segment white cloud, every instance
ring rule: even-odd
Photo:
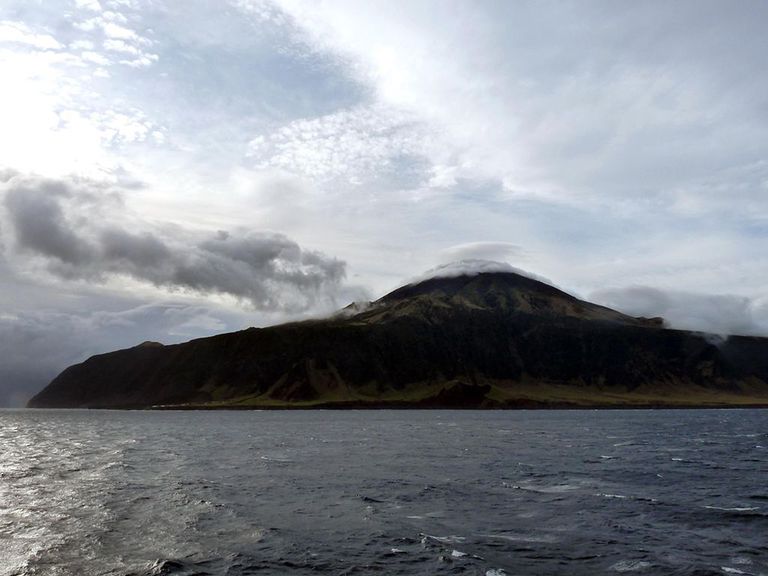
[[[160,58],[154,54],[144,54],[137,58],[120,60],[119,63],[135,68],[139,68],[151,66],[155,62]]]
[[[134,45],[128,43],[123,40],[108,39],[103,42],[103,48],[111,51],[125,53],[137,56],[141,54],[141,50]]]
[[[79,59],[67,53],[35,51],[21,53],[0,50],[0,75],[8,89],[0,90],[0,123],[4,128],[0,136],[0,162],[5,167],[31,171],[64,173],[80,169],[89,170],[103,162],[105,158],[98,138],[93,138],[83,126],[76,128],[63,126],[59,113],[75,105],[83,93],[81,85],[68,77],[68,71],[79,64]]]
[[[359,183],[393,167],[396,160],[404,157],[421,155],[425,152],[427,137],[414,120],[404,113],[378,106],[362,106],[350,109],[346,109],[316,118],[296,120],[271,133],[259,135],[249,142],[248,157],[253,160],[255,169],[279,169],[299,174],[318,182],[340,178],[352,183]]]
[[[80,57],[85,61],[91,63],[103,66],[109,65],[112,62],[102,54],[97,52],[91,51],[84,51],[80,53]]]
[[[448,263],[456,261],[467,260],[496,261],[507,262],[511,260],[518,260],[526,258],[525,252],[520,246],[507,242],[482,241],[478,242],[463,243],[442,250],[440,254],[441,261]]]
[[[451,278],[463,276],[474,276],[486,273],[512,273],[527,277],[547,284],[554,285],[551,281],[543,277],[513,266],[505,262],[500,262],[478,259],[466,259],[444,264],[430,270],[423,274],[412,279],[409,283],[415,283],[434,278]]]
[[[101,10],[95,7],[85,7],[90,16],[85,19],[74,22],[74,27],[82,31],[96,36],[101,35],[102,39],[101,46],[108,52],[130,54],[134,58],[115,61],[120,64],[135,68],[149,67],[159,60],[159,55],[148,50],[155,43],[146,35],[137,31],[132,25],[131,19],[119,10],[128,7],[121,4],[112,3],[116,10]],[[101,55],[104,61],[97,62],[92,55],[87,60],[98,64],[105,65],[113,62],[105,55]],[[90,43],[92,52],[93,41],[90,39],[77,41]],[[94,11],[99,13],[94,16],[90,15]],[[75,47],[76,43],[69,45]]]
[[[95,46],[93,42],[89,40],[78,40],[71,42],[67,45],[71,51],[81,50],[86,51],[93,51]]]
[[[109,21],[102,22],[101,26],[104,33],[108,38],[121,40],[125,41],[128,40],[136,42],[139,38],[135,31]]]
[[[768,333],[768,300],[761,298],[755,299],[742,296],[724,294],[718,295],[653,288],[645,286],[633,286],[628,288],[599,290],[590,295],[595,301],[632,315],[649,317],[662,316],[671,328],[700,331],[722,335],[734,334],[741,335],[764,335]]]
[[[0,30],[22,31],[28,41],[22,46],[15,44],[0,47],[0,73],[5,87],[0,93],[0,123],[4,128],[0,136],[0,167],[55,176],[76,173],[101,178],[118,168],[122,161],[112,152],[115,147],[143,141],[150,132],[164,133],[163,127],[150,121],[142,111],[94,90],[93,80],[110,78],[108,67],[113,63],[106,53],[95,50],[93,41],[83,38],[69,42],[67,48],[55,39],[33,34],[28,26],[19,22],[4,22]],[[137,49],[132,54],[137,57],[124,61],[129,66],[150,66],[158,57]],[[102,22],[103,16],[97,16],[96,21]]]
[[[85,9],[95,11],[101,11],[102,8],[98,0],[75,0],[76,6],[81,9]]]
[[[461,172],[458,166],[446,166],[437,164],[431,167],[431,174],[427,185],[434,188],[450,188],[456,186],[458,183],[457,175]]]
[[[63,47],[54,37],[48,34],[34,32],[22,22],[2,21],[0,24],[0,44],[4,43],[13,44],[20,44],[43,50],[58,50]]]
[[[305,29],[319,49],[332,50],[355,63],[357,74],[371,83],[380,102],[409,112],[443,136],[442,145],[431,150],[449,151],[455,162],[433,157],[436,184],[449,185],[458,178],[496,179],[516,199],[529,198],[568,203],[644,202],[651,196],[668,205],[676,201],[667,191],[688,188],[692,180],[706,185],[714,171],[730,170],[731,197],[754,199],[760,191],[737,170],[760,156],[754,152],[768,145],[768,131],[762,118],[760,93],[768,89],[766,77],[752,57],[761,41],[740,42],[747,28],[760,35],[750,10],[721,11],[713,5],[701,10],[696,2],[681,2],[670,10],[676,17],[660,17],[656,4],[610,5],[592,2],[559,6],[528,2],[469,5],[425,1],[415,3],[281,0],[279,4]],[[718,211],[720,205],[699,194],[699,206]],[[733,66],[750,66],[750,72],[735,76]]]
[[[124,14],[109,10],[111,11],[103,11],[101,15],[102,19],[109,22],[118,22],[122,24],[125,24],[129,22],[128,18]],[[126,32],[118,32],[118,34],[125,33],[129,34],[129,36],[134,37],[136,36],[135,32],[131,31]]]
[[[96,30],[99,26],[101,21],[97,18],[91,18],[74,23],[74,27],[85,32],[90,32]]]

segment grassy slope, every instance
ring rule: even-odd
[[[747,385],[745,394],[729,393],[692,385],[684,387],[676,386],[670,394],[662,386],[641,388],[631,391],[606,390],[593,387],[528,382],[524,383],[493,383],[485,401],[480,405],[471,405],[466,407],[497,408],[556,407],[689,407],[693,406],[712,407],[768,406],[768,395],[758,387],[752,389]],[[267,394],[256,396],[246,396],[198,404],[180,404],[161,408],[214,409],[218,408],[263,409],[278,409],[328,407],[434,407],[430,402],[437,394],[454,386],[454,382],[413,385],[404,390],[375,393],[363,390],[353,391],[347,389],[330,391],[312,400],[290,401],[274,399]]]

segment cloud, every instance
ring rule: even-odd
[[[152,146],[165,136],[163,126],[149,120],[139,107],[128,103],[129,99],[109,91],[105,81],[115,72],[120,83],[129,84],[135,80],[136,68],[157,60],[158,56],[145,51],[150,40],[138,35],[132,41],[114,40],[131,53],[98,49],[102,34],[95,32],[83,32],[64,23],[58,18],[44,26],[9,20],[0,22],[0,73],[5,89],[0,92],[0,123],[4,128],[0,138],[0,166],[50,175],[78,173],[95,177],[103,177],[126,161],[117,158],[118,147],[144,142]],[[118,72],[113,65],[120,61],[128,68]],[[42,32],[50,29],[56,31],[56,37]],[[100,23],[106,16],[98,16]]]
[[[409,281],[410,284],[421,282],[433,278],[452,278],[462,276],[473,276],[485,273],[511,273],[516,274],[554,286],[554,284],[548,279],[515,267],[505,262],[499,262],[477,259],[469,259],[467,260],[461,260],[438,266],[415,278]]]
[[[81,32],[89,35],[89,42],[93,45],[95,41],[101,40],[101,44],[106,53],[129,54],[133,58],[116,61],[121,64],[136,68],[146,67],[150,66],[159,60],[159,55],[148,50],[154,43],[148,35],[152,30],[142,31],[138,30],[139,23],[130,21],[136,18],[127,16],[128,11],[126,6],[113,5],[111,10],[103,10],[98,3],[84,3],[78,7],[86,13],[87,18],[73,21],[73,27]],[[96,61],[93,56],[84,59],[107,66],[113,62],[104,55],[99,55],[100,59]]]
[[[621,202],[643,206],[649,199],[673,209],[679,196],[719,187],[726,172],[734,194],[749,202],[765,194],[759,183],[768,176],[766,165],[755,179],[753,163],[762,158],[755,152],[768,144],[762,95],[768,88],[762,62],[753,55],[768,48],[756,14],[768,15],[767,6],[756,2],[739,11],[714,2],[682,1],[672,7],[654,2],[615,4],[594,1],[566,4],[532,2],[452,4],[449,11],[437,0],[411,3],[381,2],[278,0],[278,4],[293,17],[317,49],[332,51],[371,86],[379,103],[406,111],[444,136],[432,159],[441,182],[450,183],[458,178],[493,179],[502,183],[506,199],[535,198],[548,202],[566,204]],[[711,211],[719,208],[718,198],[703,198],[696,204]]]
[[[664,318],[669,326],[673,328],[707,332],[716,334],[759,335],[768,335],[768,301],[733,295],[714,295],[661,289],[644,286],[633,286],[626,288],[608,289],[595,291],[590,296],[591,300],[631,315],[649,317],[660,316]]]
[[[414,119],[401,111],[379,106],[366,105],[349,108],[315,118],[295,120],[271,133],[253,138],[249,143],[248,155],[257,170],[278,169],[299,174],[319,183],[341,178],[349,183],[358,184],[402,167],[402,162],[409,157],[420,157],[424,155],[428,140],[428,136]]]
[[[82,180],[54,180],[18,175],[10,178],[4,185],[4,202],[10,245],[16,257],[32,256],[50,273],[64,279],[103,282],[113,277],[128,277],[166,289],[233,297],[256,309],[296,311],[337,304],[336,299],[343,291],[346,263],[320,253],[304,249],[284,235],[243,229],[210,233],[148,224],[130,214],[121,196],[99,184]]]
[[[514,259],[519,259],[524,257],[524,251],[520,246],[507,242],[475,242],[465,243],[449,247],[441,251],[440,258],[442,262],[451,262],[461,260],[470,260],[474,259],[500,261],[508,261]]]
[[[118,303],[125,308],[116,311],[106,310],[71,312],[38,311],[10,314],[0,312],[0,406],[23,406],[29,398],[67,366],[83,360],[92,355],[134,346],[148,339],[172,343],[231,329],[242,328],[244,319],[213,307],[177,302],[132,305],[124,300]],[[91,306],[99,306],[98,300],[92,298]]]
[[[90,245],[73,231],[65,218],[61,204],[61,200],[71,196],[69,189],[60,181],[37,181],[26,185],[13,178],[9,186],[5,204],[15,231],[15,239],[18,246],[23,249],[42,254],[73,265],[83,264],[94,256]]]
[[[43,50],[56,50],[62,48],[61,44],[52,36],[48,34],[34,32],[27,26],[23,23],[10,21],[0,21],[0,43],[20,44]]]
[[[98,0],[75,0],[75,3],[78,8],[90,10],[95,11],[101,11],[102,8]]]

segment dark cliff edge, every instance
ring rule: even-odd
[[[66,369],[28,403],[31,408],[315,408],[319,407],[478,408],[597,407],[768,406],[768,338],[737,336],[724,337],[664,328],[661,319],[634,318],[575,298],[547,284],[507,271],[448,278],[436,278],[400,288],[371,304],[350,306],[331,318],[241,331],[168,346],[148,342],[130,349],[99,355]]]

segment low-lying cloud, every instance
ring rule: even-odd
[[[258,310],[300,311],[309,309],[321,302],[334,301],[342,287],[346,266],[344,262],[316,251],[307,250],[282,234],[245,230],[206,232],[185,230],[177,227],[152,225],[135,218],[126,207],[121,196],[96,183],[80,180],[54,180],[16,175],[7,180],[2,189],[6,220],[0,228],[6,236],[6,248],[17,257],[26,257],[28,266],[36,263],[60,278],[101,282],[115,276],[124,276],[162,288],[206,295],[214,294],[231,296]]]
[[[466,259],[440,265],[409,281],[411,284],[434,278],[453,278],[463,276],[474,276],[486,273],[513,273],[554,286],[554,284],[548,279],[513,266],[508,263],[489,260],[475,259]]]
[[[170,343],[184,341],[193,337],[245,327],[247,319],[221,309],[182,302],[167,302],[133,305],[127,300],[112,302],[97,299],[89,304],[96,307],[120,305],[124,309],[65,312],[30,311],[11,314],[0,312],[0,406],[23,406],[30,397],[45,386],[63,369],[92,355],[134,346],[147,339]]]
[[[464,260],[478,260],[501,261],[518,260],[524,257],[524,250],[519,246],[508,242],[488,241],[480,241],[460,244],[452,246],[441,251],[440,256],[440,260],[444,263],[449,263]]]
[[[761,301],[737,295],[711,295],[677,291],[670,291],[644,286],[634,286],[629,288],[599,290],[590,294],[590,299],[634,316],[663,317],[669,327],[717,334],[760,335],[768,335],[768,302]]]

